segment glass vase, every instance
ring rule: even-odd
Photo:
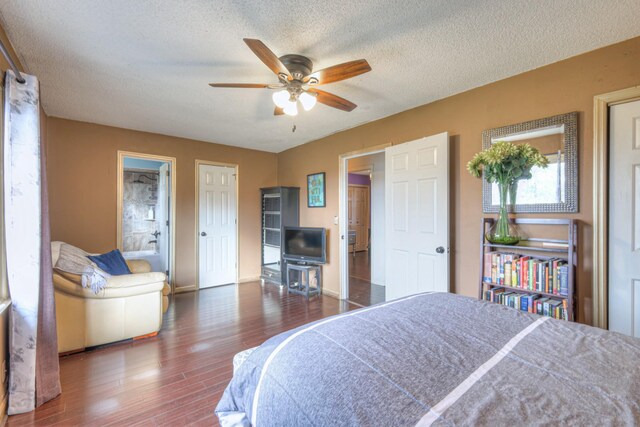
[[[486,235],[487,240],[493,244],[510,245],[516,245],[521,239],[520,232],[517,226],[509,220],[509,207],[512,205],[508,202],[515,203],[515,197],[517,189],[517,184],[504,184],[498,183],[498,187],[500,199],[499,214],[497,219],[489,229]]]

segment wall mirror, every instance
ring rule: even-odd
[[[578,167],[577,112],[574,112],[483,131],[483,149],[487,149],[496,141],[507,141],[517,144],[529,143],[548,158],[549,164],[547,168],[532,168],[532,179],[519,181],[515,206],[511,208],[514,213],[578,212]],[[483,179],[483,213],[495,213],[499,211],[499,196],[497,184],[490,184]]]

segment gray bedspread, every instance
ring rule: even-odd
[[[216,409],[221,425],[304,426],[525,425],[640,425],[640,340],[583,325],[543,317],[453,294],[421,294],[328,318],[279,335],[267,341],[249,356],[232,379]]]

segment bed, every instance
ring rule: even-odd
[[[635,425],[640,423],[640,340],[587,326],[530,314],[503,306],[448,293],[424,293],[331,317],[275,336],[244,356],[215,410],[222,425],[265,426],[322,426],[537,425]]]

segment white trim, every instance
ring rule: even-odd
[[[594,98],[593,129],[593,238],[592,283],[592,325],[608,330],[608,231],[607,227],[608,221],[608,178],[609,174],[608,155],[608,122],[609,106],[634,101],[640,99],[640,86],[633,87],[595,96]]]
[[[6,298],[2,299],[0,299],[0,316],[11,306],[12,302],[10,299]],[[2,425],[1,422],[0,425]]]
[[[549,319],[549,317],[542,317],[531,324],[516,335],[510,340],[492,357],[473,372],[461,383],[439,402],[431,408],[431,410],[421,418],[415,427],[424,427],[431,426],[438,418],[476,383],[490,370],[509,354],[518,343],[543,323]]]
[[[359,307],[363,308],[367,307],[363,305],[355,302],[351,300],[345,300],[350,304],[352,304]]]
[[[340,297],[339,293],[328,289],[324,289],[323,287],[322,292],[322,294],[333,298],[340,299]]]
[[[400,302],[404,301],[428,294],[434,293],[433,291],[424,293],[413,295],[386,303],[340,315],[334,316],[314,324],[291,335],[280,343],[267,358],[262,368],[254,396],[252,407],[251,421],[251,425],[255,427],[257,415],[258,401],[260,391],[263,380],[269,366],[275,357],[287,344],[300,335],[316,328],[319,326],[326,324],[338,319],[352,316],[391,305]]]
[[[176,287],[174,291],[174,294],[190,292],[196,291],[197,290],[197,286],[195,285],[190,285],[188,286],[184,286]]]

